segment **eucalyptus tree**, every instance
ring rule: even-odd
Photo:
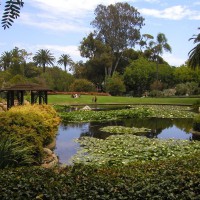
[[[43,68],[43,73],[45,73],[46,67],[48,65],[53,65],[54,61],[55,61],[55,57],[53,55],[50,51],[51,50],[45,49],[42,49],[38,50],[33,58],[33,62],[34,61],[36,65],[41,65]]]
[[[11,52],[6,51],[2,53],[0,59],[0,65],[1,67],[5,72],[11,65],[12,60],[12,56]]]
[[[150,52],[152,60],[155,61],[156,61],[156,80],[158,83],[158,66],[160,57],[163,53],[164,51],[169,52],[171,52],[172,51],[171,46],[167,43],[167,39],[165,35],[166,34],[160,33],[158,33],[156,40],[156,41],[151,40],[149,43],[149,46],[147,50],[148,51]]]
[[[89,58],[89,62],[91,67],[92,65],[94,69],[92,70],[91,68],[90,72],[92,71],[94,72],[92,76],[94,77],[96,76],[100,76],[103,74],[96,73],[102,71],[104,74],[104,81],[106,77],[111,74],[113,57],[112,55],[112,51],[110,46],[102,42],[100,39],[96,38],[94,33],[90,33],[87,37],[84,37],[79,48],[81,56],[88,58]]]
[[[196,69],[197,67],[200,68],[200,33],[197,35],[195,35],[191,38],[188,40],[193,40],[194,44],[198,44],[191,50],[190,49],[189,56],[189,61],[188,63],[191,68]],[[200,31],[200,28],[198,28],[199,29]]]
[[[20,15],[20,11],[24,4],[25,3],[21,0],[10,0],[5,2],[5,6],[2,18],[2,27],[5,29],[10,27],[14,21],[14,19],[18,18]]]
[[[57,62],[58,64],[63,65],[64,65],[65,71],[66,73],[66,69],[67,65],[72,65],[73,63],[72,59],[71,59],[70,55],[66,54],[62,54]]]
[[[125,49],[128,47],[134,47],[137,42],[140,38],[140,30],[144,24],[144,18],[140,16],[140,13],[135,8],[131,6],[127,3],[115,3],[117,4],[112,4],[107,7],[101,4],[96,7],[95,11],[95,15],[96,15],[95,19],[91,23],[95,29],[96,37],[101,40],[105,44],[110,46],[112,54],[115,58],[115,59],[112,65],[112,69],[109,74],[109,76],[112,76],[116,69]]]

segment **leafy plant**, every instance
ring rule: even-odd
[[[164,160],[177,157],[182,157],[185,155],[190,155],[196,152],[200,152],[200,142],[193,142],[184,140],[180,140],[168,139],[170,140],[151,139],[144,137],[127,134],[124,135],[112,135],[104,140],[99,139],[90,137],[81,137],[78,141],[82,147],[78,153],[78,154],[74,156],[73,161],[76,163],[82,163],[92,165],[122,165],[135,162],[137,161],[144,162],[155,160]]]
[[[200,100],[197,100],[197,101],[193,103],[192,108],[193,106],[194,111],[199,112],[200,104]]]
[[[20,15],[20,10],[23,6],[24,2],[21,0],[9,0],[11,1],[6,1],[6,3],[4,11],[2,18],[2,27],[5,29],[10,27],[14,21],[14,19],[18,18]]]
[[[26,147],[32,147],[35,162],[40,163],[42,159],[43,155],[43,147],[49,144],[55,137],[58,125],[60,121],[55,110],[51,106],[43,105],[28,105],[22,106],[12,107],[9,111],[0,113],[0,139],[6,137],[13,138],[17,141],[23,141],[23,145],[19,145],[22,149]]]
[[[22,138],[21,140],[11,137],[7,136],[9,137],[1,137],[0,144],[0,169],[6,168],[10,167],[23,166],[34,164],[37,164],[35,163],[34,154],[34,150],[33,146],[26,146]]]
[[[118,126],[106,126],[108,127],[104,127],[100,129],[101,131],[117,134],[132,134],[139,135],[137,134],[147,133],[151,131],[151,129],[143,128],[130,127]]]
[[[199,192],[200,176],[200,162],[199,151],[193,154],[159,161],[140,162],[136,162],[125,165],[109,166],[102,166],[102,167],[83,165],[80,164],[60,169],[46,169],[38,167],[26,167],[14,169],[8,169],[0,170],[0,199],[6,200],[25,199],[45,199],[49,200],[56,199],[63,199],[67,200],[78,199],[101,199],[105,200],[116,199],[152,199],[150,200],[181,199],[186,200],[188,199],[195,200],[200,198]]]

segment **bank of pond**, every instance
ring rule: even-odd
[[[199,125],[199,114],[193,111],[191,107],[185,106],[130,106],[123,108],[107,109],[95,107],[89,110],[73,109],[67,106],[59,106],[33,105],[12,108],[4,114],[0,113],[1,122],[0,131],[1,142],[0,149],[1,160],[0,165],[0,199],[199,199],[200,173],[200,145],[198,133],[191,131],[194,127],[198,129]],[[59,158],[60,164],[51,169],[47,169],[40,166],[44,155],[43,148],[49,145],[56,137],[56,146],[54,150]]]

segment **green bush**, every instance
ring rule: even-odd
[[[153,90],[149,92],[149,96],[152,97],[162,97],[163,95],[162,91],[157,90]]]
[[[117,73],[114,73],[112,77],[107,78],[106,83],[106,92],[110,93],[110,94],[115,96],[118,95],[122,95],[126,90],[125,85],[123,81],[121,76]]]
[[[194,111],[199,112],[200,104],[200,100],[197,100],[192,106],[194,110]]]
[[[18,199],[22,200],[31,199],[44,199],[48,200],[57,199],[69,200],[84,199],[90,200],[97,199],[101,200],[120,199],[140,199],[163,200],[170,199],[195,200],[200,199],[200,191],[199,187],[200,183],[200,158],[198,153],[180,158],[175,158],[162,161],[153,161],[146,163],[136,162],[129,165],[123,166],[110,167],[106,166],[101,168],[92,166],[77,165],[60,170],[45,169],[36,167],[0,170],[0,199],[5,200],[14,200]]]
[[[32,147],[33,152],[31,153],[34,157],[36,163],[40,163],[42,161],[43,153],[43,147],[49,144],[55,137],[57,128],[59,123],[59,119],[57,115],[55,110],[51,107],[46,105],[28,105],[22,106],[12,107],[9,111],[0,113],[0,139],[6,137],[13,138],[19,141],[23,141],[23,145],[20,145],[22,149],[26,147]]]
[[[35,164],[34,153],[34,147],[32,146],[28,146],[26,145],[24,140],[22,139],[20,140],[13,137],[8,136],[6,137],[1,137],[0,144],[0,169],[6,168],[10,167],[23,166]]]
[[[86,79],[76,79],[70,86],[70,91],[75,92],[92,92],[96,91],[95,85],[91,82]]]

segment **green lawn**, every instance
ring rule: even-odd
[[[187,105],[191,105],[195,102],[200,99],[200,98],[178,98],[180,97],[174,98],[176,97],[170,98],[153,98],[147,97],[143,98],[137,97],[124,97],[106,96],[97,96],[97,104],[176,104]],[[75,105],[80,104],[86,105],[95,104],[92,102],[92,98],[95,96],[89,95],[81,95],[81,97],[79,98],[72,98],[71,95],[49,95],[48,98],[48,103],[51,104],[71,105]]]

